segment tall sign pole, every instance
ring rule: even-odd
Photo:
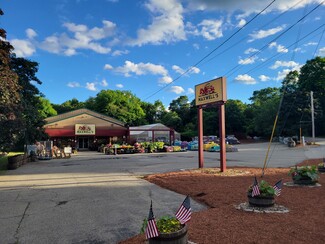
[[[313,91],[310,92],[311,98],[311,112],[312,128],[312,139],[314,145],[315,143],[315,132],[314,117],[314,108],[313,95]]]
[[[199,152],[198,154],[199,168],[203,168],[203,115],[202,108],[211,105],[218,105],[219,109],[219,125],[220,147],[220,171],[223,172],[226,170],[226,156],[225,133],[225,109],[224,105],[227,99],[226,92],[226,77],[221,77],[195,86],[195,101],[198,108],[198,132]]]
[[[220,170],[221,172],[225,172],[226,170],[226,151],[225,132],[225,106],[226,105],[223,104],[219,105],[219,134],[220,140],[219,144],[220,148]]]
[[[202,106],[198,106],[198,150],[199,164],[199,168],[203,168],[204,166],[203,148],[203,111]]]

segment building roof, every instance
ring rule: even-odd
[[[54,116],[46,118],[45,120],[47,124],[48,124],[64,120],[74,117],[84,114],[87,114],[94,117],[117,125],[122,126],[124,127],[125,125],[123,122],[108,116],[92,111],[88,109],[82,108],[83,109],[79,109],[68,112]]]

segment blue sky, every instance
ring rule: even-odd
[[[39,62],[38,76],[43,83],[38,89],[53,103],[60,104],[75,97],[81,102],[95,96],[102,89],[128,90],[144,101],[151,102],[160,99],[166,107],[174,99],[182,95],[187,95],[191,102],[194,98],[194,89],[196,85],[224,75],[227,79],[227,99],[239,99],[248,104],[253,91],[268,87],[278,87],[286,73],[294,69],[298,69],[308,60],[318,55],[325,56],[325,6],[323,0],[288,0],[268,1],[253,0],[249,1],[235,0],[146,0],[142,1],[126,0],[29,0],[2,0],[1,7],[5,14],[0,19],[1,27],[7,31],[7,38],[15,48],[15,55]],[[252,19],[270,3],[272,3],[263,13]]]

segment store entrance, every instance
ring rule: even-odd
[[[85,137],[80,137],[79,139],[78,137],[78,142],[79,150],[88,150],[89,148],[89,138]]]

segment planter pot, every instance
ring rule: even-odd
[[[22,162],[24,158],[24,155],[15,155],[17,156],[12,156],[8,157],[8,170],[12,170],[16,169],[22,165]]]
[[[314,181],[310,178],[308,176],[304,176],[299,179],[292,178],[294,179],[293,180],[294,184],[303,185],[315,185],[316,183],[316,181]]]
[[[274,196],[258,196],[252,197],[249,193],[248,195],[248,199],[249,203],[251,206],[264,207],[269,207],[274,205],[275,204],[275,200]]]
[[[318,171],[321,172],[325,172],[325,167],[318,167]]]
[[[183,228],[176,232],[170,233],[160,233],[158,237],[156,237],[149,239],[149,244],[187,244],[188,242],[188,232],[187,225],[184,225]]]

